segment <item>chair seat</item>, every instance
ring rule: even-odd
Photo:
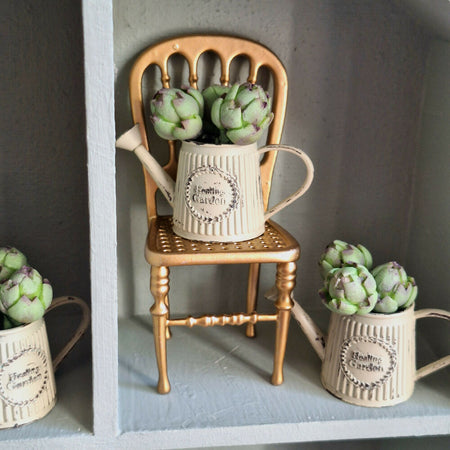
[[[148,263],[154,266],[174,266],[198,264],[227,264],[292,262],[298,260],[300,253],[299,243],[285,230],[273,221],[267,221],[265,225],[265,232],[260,236],[247,241],[227,243],[207,242],[186,239],[174,234],[172,227],[172,216],[158,216],[151,219],[146,243],[145,256]]]

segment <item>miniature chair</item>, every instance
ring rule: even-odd
[[[268,221],[263,235],[249,241],[227,244],[192,241],[176,236],[172,231],[171,217],[157,215],[155,194],[157,187],[150,174],[144,170],[149,230],[144,254],[151,267],[151,292],[154,298],[154,303],[150,310],[153,318],[153,329],[159,377],[157,388],[159,393],[169,393],[170,387],[167,371],[166,340],[170,337],[169,326],[193,326],[236,325],[247,324],[246,335],[254,337],[254,324],[260,321],[276,321],[276,331],[272,383],[277,386],[283,382],[283,365],[292,303],[291,293],[295,285],[296,262],[300,254],[299,245],[293,237],[272,221]],[[250,59],[248,81],[255,83],[259,69],[263,66],[269,68],[273,77],[273,105],[274,119],[268,133],[267,144],[276,144],[280,142],[284,121],[287,97],[287,78],[284,68],[276,56],[266,48],[254,42],[234,37],[197,35],[173,38],[147,48],[137,59],[132,67],[129,86],[131,107],[134,123],[139,125],[144,145],[150,150],[146,130],[142,88],[142,78],[149,65],[159,65],[163,87],[169,87],[168,60],[174,54],[181,54],[189,64],[189,83],[196,88],[198,79],[197,68],[199,57],[205,52],[213,51],[219,56],[221,64],[221,85],[229,84],[231,62],[237,55],[244,55]],[[247,294],[247,313],[242,313],[171,319],[169,313],[169,267],[183,265],[203,265],[207,264],[250,264]],[[255,310],[258,287],[260,263],[277,263],[276,284],[278,291],[274,314],[257,314]],[[267,210],[273,170],[277,151],[268,152],[261,164],[261,172],[264,206]],[[177,164],[174,142],[169,141],[169,162],[164,168],[175,179]]]

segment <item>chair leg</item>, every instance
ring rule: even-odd
[[[167,308],[167,319],[170,318],[170,312],[169,299],[169,295],[167,294],[165,298],[165,304]],[[166,335],[166,339],[169,340],[172,336],[172,334],[169,326],[166,325],[166,329],[165,333]],[[169,289],[169,285],[168,283],[168,287]]]
[[[283,383],[283,365],[286,347],[291,309],[293,304],[291,298],[291,294],[295,285],[296,271],[296,262],[280,263],[277,266],[276,285],[278,289],[278,297],[275,303],[277,309],[278,319],[276,325],[276,335],[274,357],[274,362],[272,378],[272,384],[279,385]]]
[[[258,290],[260,267],[260,263],[252,263],[249,267],[248,285],[247,294],[247,313],[250,314],[256,310]],[[246,333],[247,337],[255,337],[255,324],[248,322],[246,328]]]
[[[159,374],[157,389],[160,394],[164,394],[170,392],[170,385],[167,372],[167,352],[166,347],[168,310],[166,302],[169,290],[169,268],[164,266],[160,267],[151,266],[151,277],[150,289],[154,299],[154,303],[150,310],[153,318],[153,328],[155,348],[157,362]]]

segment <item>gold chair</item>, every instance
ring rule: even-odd
[[[247,324],[246,333],[250,338],[254,336],[254,324],[260,321],[276,321],[276,332],[272,383],[277,386],[283,382],[283,365],[292,303],[291,294],[295,284],[296,262],[300,254],[299,245],[292,236],[272,221],[267,221],[264,235],[249,241],[234,243],[208,243],[184,239],[172,233],[171,216],[158,216],[155,195],[158,188],[149,173],[144,169],[148,221],[149,229],[145,250],[145,258],[151,266],[151,292],[154,298],[154,303],[150,310],[153,318],[153,329],[159,376],[157,388],[159,393],[167,393],[171,390],[167,372],[166,341],[170,336],[169,326],[193,326],[236,325]],[[198,79],[197,69],[199,57],[206,52],[212,51],[218,55],[221,65],[221,85],[229,84],[231,62],[237,55],[245,55],[249,61],[248,81],[255,84],[260,67],[267,67],[272,73],[274,89],[273,96],[274,119],[268,133],[267,144],[276,144],[280,142],[285,115],[287,96],[287,78],[285,70],[278,58],[269,50],[260,44],[240,38],[227,36],[196,35],[173,38],[150,47],[141,53],[132,67],[129,86],[132,115],[135,124],[139,124],[144,145],[150,149],[147,137],[142,82],[144,73],[149,66],[156,65],[160,67],[162,87],[169,87],[168,60],[173,54],[181,54],[189,64],[189,83],[196,88]],[[207,264],[250,264],[247,294],[247,313],[202,316],[195,318],[191,316],[180,319],[171,319],[169,313],[169,266],[202,265]],[[274,314],[259,314],[255,312],[258,287],[260,263],[277,263],[276,284],[278,291]],[[261,173],[264,205],[267,210],[273,170],[276,158],[276,151],[267,153],[261,164]],[[169,162],[164,168],[172,177],[176,177],[177,162],[174,142],[169,142]]]

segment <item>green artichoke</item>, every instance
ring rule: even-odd
[[[229,86],[213,85],[206,88],[202,91],[202,95],[204,99],[204,110],[203,123],[202,138],[205,142],[214,143],[220,143],[220,131],[213,123],[211,117],[211,110],[215,100],[221,97],[224,98],[228,92],[230,88]]]
[[[224,98],[231,88],[228,86],[217,85],[213,85],[206,88],[202,91],[202,95],[204,99],[205,107],[205,111],[211,111],[213,103],[220,97]]]
[[[0,247],[0,282],[2,282],[9,278],[12,274],[28,262],[27,261],[26,256],[14,247]]]
[[[23,325],[21,322],[14,321],[14,320],[7,316],[2,314],[2,319],[4,319],[0,322],[0,326],[1,324],[4,330],[5,330],[17,327]]]
[[[365,247],[360,244],[356,245],[349,244],[340,240],[335,240],[326,247],[325,251],[321,256],[319,262],[320,270],[322,278],[325,279],[329,271],[334,268],[338,268],[345,265],[358,264],[364,266],[370,270],[372,266],[373,262],[371,254]]]
[[[28,266],[23,266],[13,274],[11,277],[0,285],[0,311],[9,317],[13,322],[30,323],[42,317],[52,300],[53,296],[52,288],[48,280],[42,278],[38,271]]]
[[[326,305],[330,310],[343,314],[360,314],[362,315],[370,313],[374,308],[378,298],[375,279],[365,266],[354,264],[356,265],[330,269],[324,282],[324,287],[319,292],[319,294]]]
[[[150,106],[152,114],[150,118],[158,135],[164,139],[169,140],[184,140],[196,138],[201,132],[202,128],[202,120],[204,105],[204,98],[198,90],[191,88],[183,90],[175,88],[164,88],[159,90],[151,101]]]
[[[270,124],[274,116],[271,111],[272,101],[267,92],[265,92],[261,86],[249,83],[242,84],[234,84],[229,90],[225,97],[221,96],[214,101],[211,110],[211,120],[221,132],[222,139],[222,143],[230,142],[241,145],[249,144],[257,141],[264,131]]]
[[[375,312],[386,313],[393,313],[399,310],[405,309],[413,303],[417,296],[418,288],[415,282],[414,278],[408,276],[404,268],[395,261],[392,261],[376,267],[372,272],[377,284],[377,289],[379,297],[374,309]]]

